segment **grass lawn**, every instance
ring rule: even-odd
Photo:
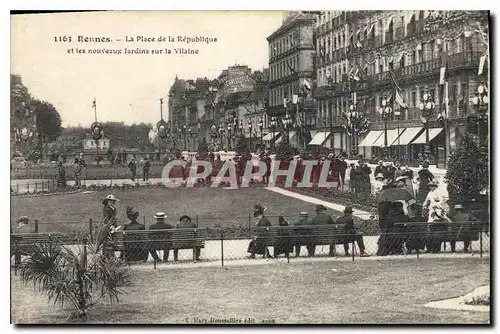
[[[132,269],[133,283],[116,307],[100,302],[92,312],[90,321],[94,323],[136,323],[140,324],[193,322],[195,318],[202,319],[252,319],[257,323],[268,321],[279,323],[351,323],[384,324],[398,323],[415,324],[488,323],[490,314],[447,310],[439,310],[422,307],[427,302],[465,295],[481,285],[490,284],[490,259],[466,259],[436,259],[339,262],[326,262],[266,265],[220,268],[167,269],[161,270]],[[46,297],[13,276],[12,283],[12,318],[14,323],[41,323],[50,324],[64,322],[68,313],[47,303]]]
[[[147,226],[153,223],[153,217],[156,212],[164,211],[173,223],[182,215],[186,214],[194,218],[197,214],[199,218],[199,226],[211,226],[218,224],[224,226],[237,225],[248,226],[249,220],[249,213],[253,212],[253,208],[256,203],[261,203],[267,207],[266,213],[270,218],[273,225],[277,225],[277,215],[284,215],[291,221],[297,218],[301,211],[309,212],[310,217],[314,216],[315,205],[260,188],[227,189],[217,188],[165,188],[115,190],[111,193],[121,200],[118,204],[118,220],[126,223],[126,206],[130,205],[137,209],[140,213],[139,221],[143,222],[144,215]],[[19,216],[26,215],[32,219],[37,219],[40,224],[40,232],[65,232],[79,230],[86,231],[88,227],[88,219],[92,217],[94,221],[99,221],[102,217],[102,210],[101,199],[108,195],[111,191],[107,190],[86,194],[82,193],[47,196],[18,198],[11,197],[11,225]],[[329,210],[330,215],[339,216],[340,212]]]

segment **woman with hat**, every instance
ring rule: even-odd
[[[117,211],[116,206],[116,202],[120,201],[114,196],[115,195],[110,194],[107,197],[102,200],[103,208],[103,215],[104,221],[105,223],[109,222],[113,219],[113,225],[115,225],[116,219],[116,213]]]
[[[255,258],[255,253],[260,254],[265,257],[269,257],[269,251],[265,243],[255,237],[254,236],[254,240],[251,241],[248,247],[247,252],[252,254],[248,258]],[[254,211],[253,215],[257,221],[256,225],[258,228],[271,226],[271,222],[264,216],[264,211],[266,211],[266,207],[260,204],[256,204],[254,207]]]
[[[429,162],[428,161],[424,161],[422,165],[422,169],[418,172],[418,176],[417,181],[419,181],[417,200],[418,203],[424,203],[425,200],[429,191],[429,183],[434,180],[434,175],[428,170],[429,166]]]
[[[436,210],[437,209],[441,208],[442,210],[442,206],[444,203],[444,199],[440,195],[438,191],[438,185],[434,181],[430,181],[428,184],[429,190],[427,195],[423,203],[423,208],[424,210],[428,210],[428,222],[432,222],[434,220],[433,215],[433,214]]]
[[[384,184],[384,177],[383,173],[379,173],[375,175],[375,180],[373,186],[373,193],[376,195],[382,191]]]

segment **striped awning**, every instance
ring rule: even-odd
[[[316,145],[320,146],[323,144],[330,134],[330,132],[318,132],[309,143],[308,145]]]
[[[264,136],[262,137],[263,141],[270,141],[279,134],[279,130],[278,132],[270,132]]]
[[[398,129],[394,129],[392,130],[388,130],[387,133],[387,145],[390,146],[398,137],[402,130],[400,129],[398,134]],[[373,144],[372,146],[377,147],[384,147],[385,143],[385,135],[383,130],[382,133],[378,138]]]
[[[370,131],[358,146],[359,147],[369,147],[374,146],[373,143],[382,135],[383,131],[375,130],[374,131]]]
[[[292,144],[292,140],[296,134],[296,132],[294,131],[290,131],[289,134],[289,140],[290,144]],[[283,138],[283,136],[279,137],[275,142],[275,144],[280,144]]]
[[[430,128],[429,131],[429,141],[433,139],[440,134],[443,129],[444,128]],[[413,144],[425,144],[426,142],[426,133],[424,130],[419,137],[412,142],[410,143]]]
[[[423,128],[421,127],[415,127],[413,128],[406,128],[401,134],[399,138],[400,139],[396,138],[396,139],[392,144],[392,145],[397,146],[405,146],[409,144],[419,133]]]

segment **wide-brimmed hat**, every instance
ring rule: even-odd
[[[353,208],[349,206],[347,206],[346,208],[345,206],[344,213],[353,213]]]
[[[316,205],[316,211],[325,211],[328,209],[323,205],[320,204]]]
[[[398,177],[397,177],[395,181],[397,182],[401,181],[405,181],[406,179],[406,177],[404,176],[400,176]]]
[[[433,182],[435,181],[431,181],[428,183],[428,187],[436,187],[437,188],[438,187],[437,183]]]
[[[384,161],[383,160],[379,160],[378,162],[379,164],[382,163],[383,165]]]
[[[253,216],[255,217],[263,214],[266,209],[266,207],[260,204],[256,204],[254,207],[254,211]]]
[[[378,173],[377,175],[376,173],[375,179],[380,179],[378,178],[384,179],[384,177],[383,173]]]
[[[185,220],[183,219],[188,219],[190,223],[192,221],[190,217],[188,215],[184,215],[180,217],[179,220],[180,221]]]
[[[106,196],[105,200],[119,201],[121,201],[114,196],[115,195],[110,194],[107,196]]]
[[[308,216],[308,212],[300,212],[300,214],[298,215],[303,216]]]
[[[459,204],[455,204],[457,205],[454,205],[454,210],[464,210],[464,209],[463,205]]]
[[[154,217],[156,219],[164,219],[166,218],[166,214],[163,212],[157,212]]]

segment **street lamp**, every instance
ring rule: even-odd
[[[187,127],[185,123],[182,127],[182,133],[184,136],[184,152],[187,148]]]
[[[384,121],[384,154],[387,159],[388,149],[388,135],[387,124],[389,116],[392,112],[392,108],[389,106],[388,101],[386,96],[384,96],[381,106],[379,109],[379,113],[383,119]]]
[[[240,133],[240,135],[243,136],[244,127],[243,122],[243,120],[240,120],[239,127],[238,126]]]
[[[248,119],[247,124],[248,129],[249,133],[249,141],[250,151],[252,151],[252,133],[253,125],[251,119]]]
[[[274,153],[274,143],[275,133],[277,125],[277,120],[275,116],[273,116],[272,118],[271,116],[270,127],[273,134],[273,137],[271,141],[272,145],[272,150]]]
[[[222,123],[221,123],[218,128],[219,138],[220,144],[221,150],[223,146],[223,141],[224,127]]]
[[[472,100],[473,105],[476,107],[477,111],[478,132],[479,144],[481,145],[483,141],[481,137],[481,127],[483,122],[487,121],[488,113],[487,115],[488,110],[489,100],[488,94],[488,90],[485,84],[481,82],[476,91],[476,96],[473,97]]]
[[[422,111],[422,115],[421,120],[425,127],[426,137],[426,141],[424,153],[426,156],[427,160],[430,154],[429,126],[428,121],[433,112],[435,107],[435,103],[434,103],[431,95],[428,91],[427,87],[425,87],[423,98],[419,105],[420,110]]]
[[[261,150],[264,151],[263,148],[263,119],[261,118],[259,118],[258,125],[260,132],[260,142]]]
[[[282,122],[283,122],[283,125],[286,132],[286,140],[288,143],[289,139],[289,129],[292,128],[293,124],[293,121],[289,113],[286,113],[285,117]]]
[[[231,148],[231,134],[233,127],[228,121],[227,128],[227,132],[228,136],[227,134],[228,149],[230,152]]]
[[[357,142],[358,136],[368,131],[368,122],[365,117],[363,113],[359,112],[355,103],[354,103],[349,106],[349,110],[343,115],[345,122],[342,126],[348,136],[353,136],[353,141],[354,150],[356,153]]]

